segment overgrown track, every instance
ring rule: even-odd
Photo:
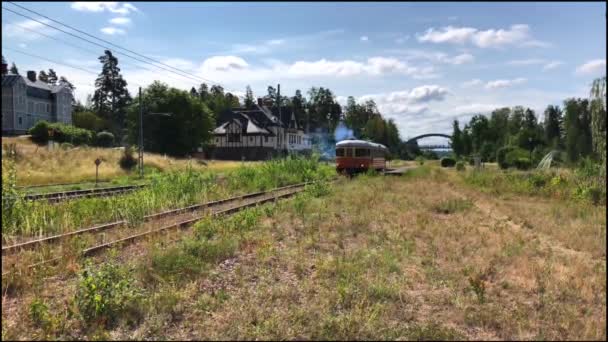
[[[136,190],[146,186],[147,185],[130,185],[126,186],[112,187],[69,191],[49,193],[24,195],[24,199],[33,201],[38,200],[46,200],[50,202],[58,202],[71,199],[90,197],[101,197],[112,196]]]
[[[231,214],[246,208],[283,198],[289,197],[304,190],[306,185],[313,183],[307,182],[260,192],[252,193],[221,200],[199,204],[149,215],[144,217],[144,222],[156,222],[161,223],[161,228],[150,229],[139,233],[133,234],[91,247],[85,249],[80,253],[84,256],[90,256],[111,247],[127,245],[144,237],[168,230],[187,227],[207,216],[207,212],[196,215],[191,214],[204,209],[212,209],[212,216]],[[16,252],[39,247],[44,245],[58,242],[78,235],[95,233],[103,231],[114,230],[120,227],[127,226],[127,221],[123,220],[81,229],[67,233],[30,241],[2,248],[2,255],[12,254]],[[61,255],[29,266],[31,268],[56,262],[62,259]],[[168,218],[169,224],[162,224]],[[150,223],[143,226],[152,226]]]

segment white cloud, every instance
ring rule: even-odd
[[[530,35],[528,25],[520,24],[516,24],[507,29],[497,29],[479,30],[475,28],[467,27],[458,27],[448,26],[438,30],[431,28],[427,30],[424,34],[418,36],[419,42],[444,43],[461,44],[470,43],[482,48],[494,48],[515,45],[533,47],[544,47],[549,46],[549,43],[533,40]]]
[[[105,27],[99,30],[105,34],[111,35],[115,35],[116,34],[121,35],[126,33],[126,31],[122,29],[114,27]]]
[[[388,93],[374,94],[359,96],[356,100],[359,102],[370,100],[374,100],[376,103],[380,112],[389,116],[410,114],[415,115],[422,114],[428,110],[428,103],[435,101],[437,102],[445,100],[445,98],[449,93],[448,89],[435,85],[423,85],[410,90],[396,91]]]
[[[266,42],[269,45],[281,45],[285,43],[285,40],[281,39],[273,39],[275,40],[270,40]]]
[[[470,54],[465,53],[452,57],[453,58],[448,58],[446,59],[446,63],[448,63],[456,65],[473,62],[474,60],[474,56]]]
[[[227,72],[244,69],[248,67],[249,65],[245,60],[239,57],[235,56],[215,56],[207,59],[202,63],[201,70],[204,72],[211,72],[216,71]]]
[[[576,68],[576,74],[583,75],[599,75],[606,73],[606,59],[596,59],[587,62],[583,64]]]
[[[409,35],[404,35],[406,36],[402,36],[395,39],[395,42],[398,44],[402,44],[406,42],[408,39],[409,41]]]
[[[504,79],[492,81],[486,83],[485,88],[490,90],[495,89],[507,88],[516,85],[522,84],[526,82],[528,80],[525,78],[517,78],[515,79],[510,80],[508,79]]]
[[[109,20],[109,21],[111,24],[122,25],[128,25],[131,23],[131,19],[127,17],[117,17]]]
[[[541,59],[527,59],[523,60],[513,60],[508,62],[507,64],[510,65],[520,66],[523,65],[528,65],[541,64],[545,63],[545,60]]]
[[[472,104],[457,106],[450,111],[455,114],[468,114],[489,113],[495,109],[503,107],[503,106],[495,104],[470,103]]]
[[[361,41],[366,42],[370,39],[366,36],[361,36],[360,39]]]
[[[74,2],[71,4],[71,8],[78,11],[93,12],[102,12],[106,11],[123,15],[127,15],[131,12],[138,12],[139,10],[133,5],[129,3],[109,2]]]
[[[552,61],[550,62],[549,62],[543,66],[542,70],[545,71],[554,69],[564,64],[563,62],[559,61]]]
[[[44,37],[34,32],[35,31],[41,32],[48,35],[55,35],[58,31],[49,28],[42,23],[48,24],[50,20],[44,19],[40,19],[40,22],[35,21],[27,19],[29,20],[20,21],[14,24],[8,23],[3,26],[3,35],[9,38],[18,38],[22,40],[35,40]]]
[[[461,87],[466,88],[477,86],[482,84],[483,82],[479,79],[472,79],[472,80],[464,82],[461,85]]]

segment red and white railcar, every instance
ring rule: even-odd
[[[336,169],[338,173],[343,173],[352,174],[365,171],[372,169],[379,171],[386,169],[386,157],[388,150],[384,145],[362,140],[344,140],[336,143]]]

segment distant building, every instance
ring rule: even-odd
[[[53,86],[41,81],[37,80],[36,71],[27,71],[27,77],[6,73],[6,65],[2,64],[2,134],[24,134],[40,120],[45,120],[51,122],[60,122],[68,124],[72,124],[72,101],[73,95],[71,89],[64,85]]]
[[[304,154],[310,154],[312,150],[312,144],[309,137],[298,123],[299,119],[290,107],[281,107],[280,114],[278,107],[269,107],[264,105],[260,98],[252,108],[235,108],[222,112],[217,119],[217,126],[213,132],[212,147],[208,157],[215,159],[242,160],[260,160],[269,159],[275,156],[284,155],[291,153]]]

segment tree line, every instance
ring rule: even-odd
[[[454,119],[452,134],[452,150],[457,157],[476,155],[484,161],[495,162],[501,148],[518,149],[529,152],[527,157],[519,152],[519,158],[527,159],[530,164],[537,162],[547,153],[551,150],[560,150],[565,152],[567,162],[574,163],[586,158],[592,158],[596,160],[605,160],[606,121],[605,91],[606,77],[594,80],[589,98],[569,98],[563,101],[562,107],[554,105],[548,105],[544,111],[544,120],[539,123],[536,113],[531,109],[520,106],[499,108],[491,112],[489,116],[480,114],[472,117],[461,130],[459,121]]]

